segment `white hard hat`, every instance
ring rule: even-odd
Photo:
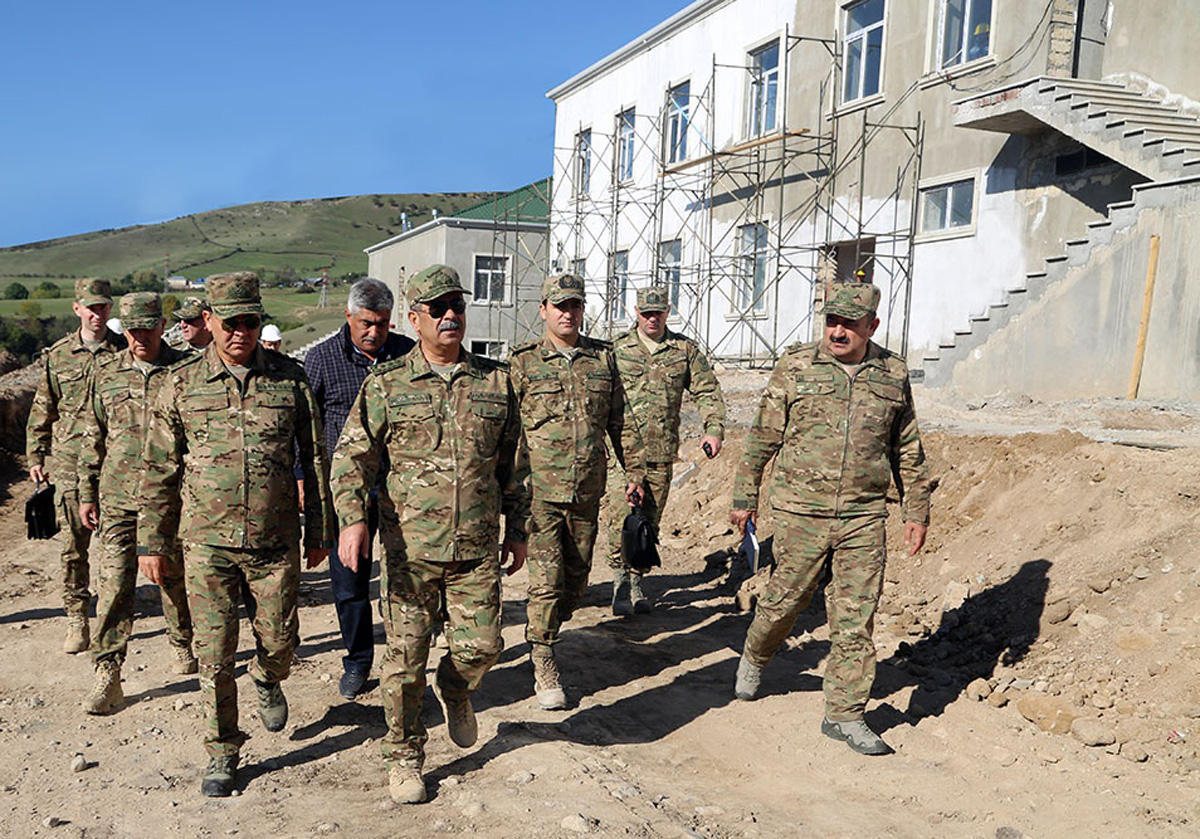
[[[261,340],[266,341],[278,341],[282,340],[282,336],[278,327],[274,324],[269,324],[264,326],[261,333]]]
[[[109,319],[106,323],[107,328],[115,334],[123,334],[123,331],[121,323],[119,319],[115,317]]]

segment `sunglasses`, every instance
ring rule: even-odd
[[[465,299],[460,296],[449,300],[443,299],[439,299],[421,304],[432,319],[439,319],[444,316],[448,310],[453,310],[455,314],[463,314],[466,309],[466,304]]]
[[[203,316],[195,316],[197,317],[183,319],[183,322],[190,326],[195,327],[199,327],[203,325]]]
[[[245,331],[254,331],[260,328],[262,322],[260,317],[255,315],[244,315],[219,319],[223,332],[230,333],[240,330]]]

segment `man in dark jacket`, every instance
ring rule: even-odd
[[[333,452],[349,412],[367,375],[377,364],[395,359],[407,353],[415,344],[410,338],[389,331],[394,301],[391,291],[378,279],[364,278],[351,287],[346,308],[347,322],[338,333],[314,347],[305,358],[305,371],[322,414],[327,452]],[[362,691],[373,664],[374,640],[369,591],[372,562],[359,562],[356,570],[348,570],[333,551],[330,555],[330,582],[346,654],[343,658],[344,673],[339,682],[339,692],[345,699],[352,699]],[[371,540],[378,526],[378,492],[372,490],[368,512]]]

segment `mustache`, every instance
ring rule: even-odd
[[[847,336],[831,336],[829,340],[833,343],[844,344],[848,344],[849,340]]]
[[[461,325],[456,321],[448,321],[438,325],[438,332],[457,331],[461,329]]]

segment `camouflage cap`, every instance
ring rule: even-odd
[[[182,321],[191,320],[200,316],[203,311],[208,310],[212,311],[207,304],[200,297],[190,296],[184,299],[181,305],[176,308],[173,313],[176,319]]]
[[[875,315],[881,298],[881,290],[873,284],[865,283],[848,283],[835,285],[831,294],[824,304],[824,313],[855,320],[868,315]]]
[[[90,306],[100,304],[109,304],[113,303],[111,284],[108,280],[97,278],[82,278],[75,281],[74,290],[74,300],[84,306]]]
[[[650,287],[637,290],[637,308],[640,313],[665,312],[671,310],[668,291],[665,287]]]
[[[462,286],[458,272],[452,267],[441,264],[434,264],[412,275],[407,282],[405,290],[406,299],[410,307],[417,303],[427,302],[452,292],[468,293],[467,289]]]
[[[125,294],[119,301],[119,316],[123,330],[134,329],[152,329],[158,326],[163,317],[161,295],[153,292],[137,292]]]
[[[209,305],[216,316],[223,319],[249,314],[265,315],[261,300],[258,275],[252,272],[236,272],[209,276],[206,281]]]
[[[550,276],[544,281],[541,292],[541,301],[558,304],[570,299],[586,300],[583,280],[574,274],[557,274]]]

